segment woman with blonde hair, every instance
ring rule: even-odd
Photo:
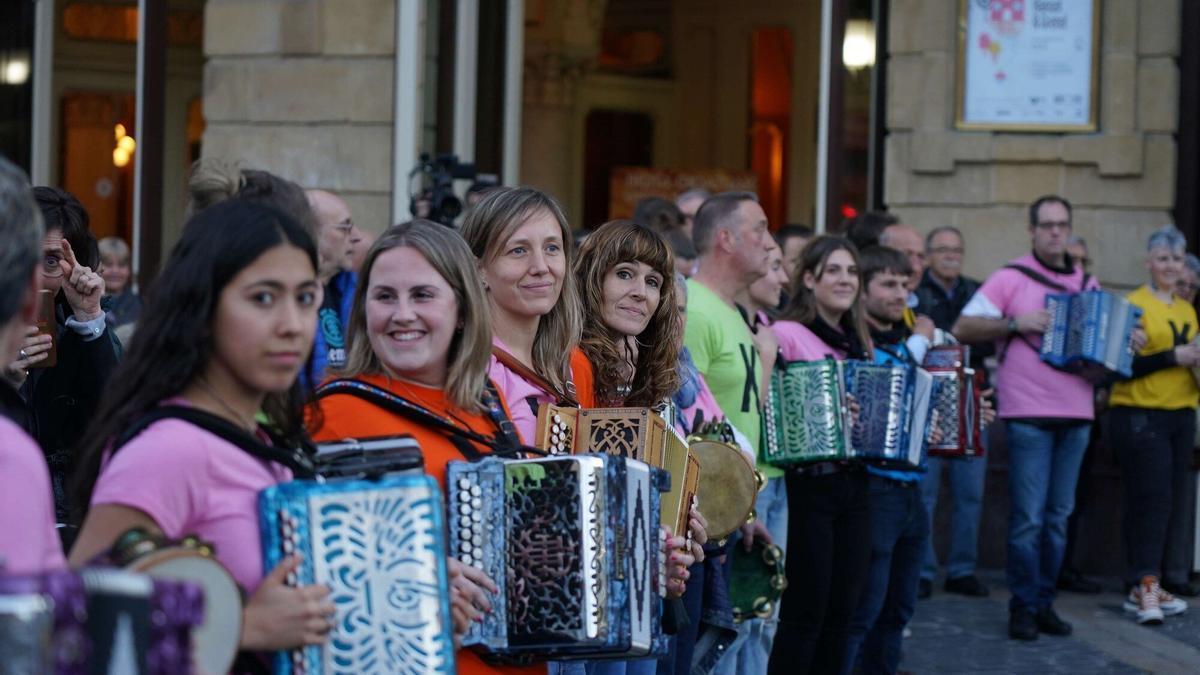
[[[420,445],[427,471],[444,486],[447,462],[468,459],[517,446],[505,406],[488,379],[491,333],[488,307],[470,250],[456,232],[431,221],[415,220],[388,229],[368,251],[355,297],[348,332],[347,366],[322,388],[310,425],[315,440],[411,435]],[[450,557],[451,595],[456,632],[462,634],[481,612],[490,610],[489,596],[498,588],[480,569],[464,565]],[[506,668],[487,664],[469,650],[457,651],[458,673],[469,674],[511,672]],[[545,672],[542,666],[510,670],[522,673]]]
[[[489,375],[511,406],[513,422],[526,444],[533,444],[538,406],[545,403],[594,406],[592,370],[579,346],[582,318],[574,278],[570,270],[573,244],[570,230],[562,210],[553,198],[534,188],[492,188],[468,213],[460,231],[476,258],[492,321],[492,354]]]

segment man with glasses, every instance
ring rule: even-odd
[[[343,367],[346,361],[345,334],[358,277],[351,269],[351,258],[354,248],[351,242],[351,234],[355,228],[349,207],[346,202],[333,193],[322,190],[307,190],[306,195],[318,222],[318,278],[324,289],[322,305],[318,313],[318,329],[315,337],[310,367],[302,373],[302,378],[314,385],[319,384],[324,378],[326,371]]]
[[[1072,230],[1071,207],[1066,199],[1052,194],[1038,199],[1029,206],[1029,232],[1033,250],[991,275],[968,302],[952,331],[964,343],[998,342],[1000,351],[997,378],[999,417],[1005,422],[1008,442],[1011,509],[1008,540],[1007,581],[1011,592],[1009,634],[1012,639],[1035,640],[1039,633],[1069,635],[1073,628],[1052,609],[1065,545],[1067,522],[1073,508],[1076,483],[1094,415],[1092,386],[1085,378],[1052,368],[1040,359],[1038,346],[1051,318],[1043,303],[1047,293],[1074,292],[1099,287],[1093,279],[1073,263],[1066,250]]]
[[[949,458],[929,457],[927,471],[922,482],[922,491],[926,509],[931,515],[935,513],[943,470],[948,471],[953,502],[949,548],[946,560],[945,591],[973,597],[986,597],[990,590],[975,576],[978,546],[978,538],[987,462],[987,434],[983,436],[985,454],[977,457]],[[930,231],[925,239],[926,269],[915,292],[918,301],[917,312],[930,317],[937,328],[949,332],[965,306],[980,286],[980,282],[962,275],[962,265],[965,248],[963,234],[954,226],[941,226]],[[930,537],[918,590],[918,598],[930,597],[938,568],[938,559]],[[993,342],[971,344],[970,367],[987,374],[983,359],[995,353]]]

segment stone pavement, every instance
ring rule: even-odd
[[[1061,593],[1055,607],[1074,627],[1074,634],[1066,639],[1043,635],[1030,644],[1007,639],[1007,594],[1001,573],[981,574],[993,591],[988,599],[972,599],[945,593],[937,584],[932,599],[920,601],[910,627],[913,635],[905,641],[901,669],[914,673],[1021,673],[1200,673],[1200,601],[1191,598],[1192,609],[1179,617],[1169,617],[1161,627],[1141,627],[1121,611],[1123,596],[1115,579],[1106,585],[1111,590],[1096,596]]]

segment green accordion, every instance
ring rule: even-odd
[[[830,358],[819,361],[778,363],[772,375],[764,417],[764,457],[769,464],[781,467],[850,459],[853,455],[850,436],[851,428],[842,362]]]

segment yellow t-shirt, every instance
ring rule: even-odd
[[[1146,376],[1115,384],[1110,399],[1112,405],[1171,410],[1193,408],[1200,402],[1200,390],[1189,368],[1175,366],[1157,371]],[[1147,355],[1165,351],[1195,339],[1198,325],[1197,314],[1192,305],[1177,298],[1167,304],[1158,299],[1147,285],[1127,295],[1129,301],[1143,310],[1142,324],[1148,338],[1146,346],[1141,350],[1140,355]]]

